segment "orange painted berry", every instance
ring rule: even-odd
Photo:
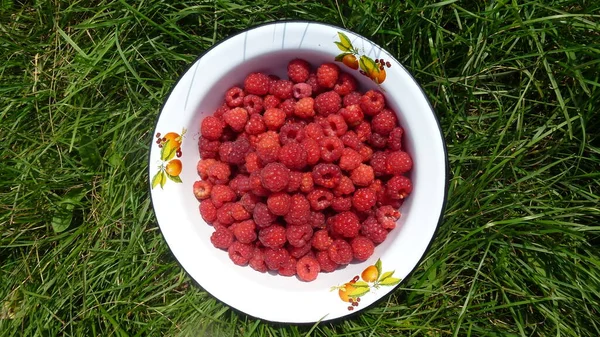
[[[162,139],[164,144],[165,143],[168,141],[170,141],[172,146],[176,149],[179,149],[181,145],[182,137],[178,133],[172,132],[168,132]]]
[[[182,162],[178,159],[174,159],[167,163],[165,170],[166,168],[166,173],[170,175],[171,176],[177,176],[181,173],[182,169]]]
[[[351,297],[348,294],[356,289],[351,283],[346,283],[342,288],[341,286],[338,292],[340,299],[341,299],[346,302],[350,302],[351,301]]]
[[[358,69],[359,64],[357,59],[355,55],[351,54],[348,54],[343,57],[342,62],[347,66],[355,70]]]
[[[375,282],[379,276],[377,268],[373,265],[371,265],[364,270],[361,275],[362,279],[366,282]]]

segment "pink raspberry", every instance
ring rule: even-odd
[[[333,216],[328,219],[328,223],[330,227],[333,234],[336,235],[347,238],[352,238],[357,236],[360,230],[361,226],[358,216],[354,212],[345,211],[347,212],[342,212]]]
[[[270,84],[271,80],[266,74],[260,73],[250,73],[244,81],[244,88],[247,93],[262,96],[266,95],[269,91]]]
[[[312,75],[311,73],[306,81],[306,83],[310,85],[312,90],[312,95],[314,96],[324,91],[326,88],[323,87],[318,84],[316,74],[312,73]]]
[[[365,162],[369,162],[372,158],[373,153],[373,149],[370,147],[366,145],[362,145],[357,150],[361,156],[364,163]]]
[[[309,244],[311,239],[313,235],[313,230],[311,226],[307,224],[303,225],[293,226],[287,226],[286,231],[286,237],[289,244],[296,247],[300,247]]]
[[[373,242],[369,238],[362,236],[358,236],[351,241],[351,245],[354,259],[361,261],[365,261],[373,254],[375,246]]]
[[[248,262],[252,257],[254,252],[254,248],[252,245],[239,242],[233,242],[228,249],[228,253],[231,260],[237,265],[243,266],[248,264]]]
[[[202,120],[201,125],[201,133],[204,138],[211,140],[218,140],[221,136],[223,132],[225,125],[221,120],[213,116],[207,116]]]
[[[231,109],[229,107],[226,103],[223,103],[221,106],[216,109],[214,113],[213,112],[214,117],[221,119],[224,113],[225,112]]]
[[[291,81],[295,83],[299,83],[304,82],[308,79],[310,72],[310,64],[306,61],[302,59],[294,59],[288,63],[287,70],[288,76]]]
[[[213,245],[217,248],[225,250],[229,248],[234,241],[234,236],[228,228],[221,226],[214,229],[216,230],[211,234],[210,240]]]
[[[318,95],[314,100],[314,108],[317,113],[324,116],[331,114],[337,113],[341,108],[341,104],[342,100],[340,96],[336,92],[332,91],[328,91]]]
[[[337,82],[340,71],[339,67],[333,63],[325,63],[317,68],[317,74],[316,72],[317,80],[317,84],[322,87],[327,88],[333,88]]]
[[[299,259],[296,264],[296,273],[299,279],[303,281],[308,282],[312,281],[316,279],[320,270],[320,265],[318,261],[313,257],[309,256],[306,256]]]
[[[310,97],[312,94],[312,88],[309,84],[303,83],[298,83],[293,86],[293,94],[294,98],[299,99],[301,99],[305,97]]]
[[[346,265],[351,262],[353,258],[353,254],[351,246],[349,243],[342,239],[336,239],[331,245],[328,249],[328,254],[331,261],[339,265]]]
[[[258,237],[260,241],[265,247],[272,248],[278,248],[282,247],[286,242],[286,230],[283,226],[277,225],[273,225],[259,230]]]

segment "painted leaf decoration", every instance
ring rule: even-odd
[[[369,287],[369,284],[363,281],[358,281],[353,284],[354,287]]]
[[[163,144],[163,147],[161,153],[161,158],[163,161],[167,161],[171,159],[175,156],[177,149],[176,145],[171,140],[167,140],[167,142]]]
[[[378,68],[374,61],[370,58],[364,55],[362,55],[359,60],[359,64],[362,70],[369,74],[374,70],[378,70]]]
[[[353,49],[354,49],[351,43],[349,38],[344,33],[340,32],[338,32],[338,35],[340,39],[340,44],[341,44],[350,50]]]
[[[333,42],[337,45],[338,49],[339,49],[344,52],[349,52],[351,49],[345,46],[341,43],[336,41],[337,42]]]
[[[389,277],[379,283],[380,285],[389,286],[395,285],[399,283],[402,280],[398,278]]]
[[[335,61],[340,62],[342,62],[343,58],[347,55],[352,54],[350,53],[342,53],[340,54],[335,57]]]
[[[175,176],[169,175],[167,173],[167,177],[171,180],[177,183],[182,183],[182,181],[179,176]]]
[[[160,174],[160,185],[162,189],[166,183],[167,179],[167,174],[163,171],[161,171]]]
[[[378,272],[378,275],[382,275],[382,263],[380,259],[378,259],[375,264],[375,266]]]
[[[160,184],[162,177],[161,179],[161,175],[162,171],[160,171],[156,173],[152,179],[152,189],[156,187],[156,186]]]
[[[389,271],[384,273],[380,276],[379,281],[380,282],[390,277],[394,274],[395,271]]]
[[[347,293],[349,297],[351,297],[353,298],[362,296],[370,291],[370,288],[368,287],[358,287]]]

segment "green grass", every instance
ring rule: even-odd
[[[0,1],[0,255],[0,336],[53,336],[381,336],[600,336],[600,117],[600,1],[579,0],[485,1],[274,1],[184,1],[35,1],[36,5],[23,5],[17,0]],[[170,253],[156,223],[148,193],[147,156],[153,126],[165,96],[192,60],[214,43],[250,25],[286,18],[316,20],[344,26],[384,46],[416,76],[433,104],[447,140],[451,173],[447,211],[433,246],[412,277],[382,303],[349,320],[312,326],[274,325],[235,312],[206,293],[185,274]],[[52,225],[70,227],[57,234]]]

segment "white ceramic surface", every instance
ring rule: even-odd
[[[404,68],[387,52],[363,37],[338,27],[312,22],[280,22],[256,27],[231,37],[218,44],[196,60],[180,79],[168,97],[161,112],[154,133],[181,132],[182,128],[187,129],[181,145],[183,168],[180,175],[181,183],[167,180],[163,187],[157,186],[151,189],[152,202],[162,232],[175,257],[188,273],[208,292],[225,303],[249,315],[274,322],[305,323],[338,318],[361,310],[393,290],[393,286],[375,289],[361,297],[360,305],[353,311],[348,311],[348,304],[340,300],[337,291],[330,291],[331,287],[344,284],[381,258],[384,271],[395,271],[393,276],[403,280],[416,266],[425,253],[434,235],[442,214],[446,195],[447,173],[445,148],[439,126],[431,107],[418,84]],[[402,217],[385,242],[377,247],[373,256],[364,263],[349,265],[332,273],[321,273],[315,281],[309,283],[301,282],[295,277],[285,277],[259,273],[248,267],[235,266],[229,259],[227,253],[214,248],[208,239],[214,229],[205,223],[198,212],[198,202],[192,194],[192,183],[198,179],[196,164],[199,159],[197,144],[200,121],[215,110],[222,102],[225,91],[233,85],[241,85],[249,72],[262,71],[286,78],[286,65],[292,59],[298,57],[306,59],[314,65],[333,61],[340,51],[334,42],[340,40],[338,32],[343,32],[348,36],[353,46],[372,59],[383,58],[392,62],[392,67],[387,69],[387,76],[381,87],[385,92],[388,106],[397,112],[400,123],[405,130],[404,145],[413,158],[414,167],[410,176],[413,182],[414,190],[402,207]],[[149,161],[150,184],[160,165],[167,164],[161,160],[161,150],[153,141]],[[338,62],[343,70],[354,74],[360,83],[362,91],[379,88],[376,83]]]

